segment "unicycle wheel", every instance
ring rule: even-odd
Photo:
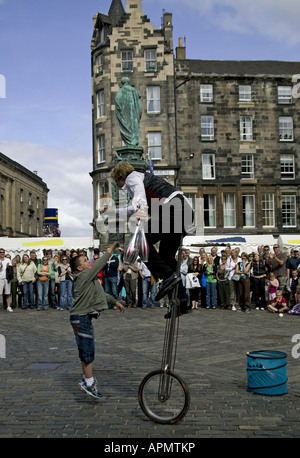
[[[146,416],[155,422],[162,424],[173,424],[178,422],[184,417],[188,410],[190,402],[190,396],[188,388],[183,379],[173,372],[171,371],[156,370],[147,374],[142,381],[139,387],[138,397],[140,406]]]

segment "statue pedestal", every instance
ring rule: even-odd
[[[121,161],[125,161],[132,165],[136,171],[142,172],[144,173],[147,169],[147,164],[145,159],[144,156],[143,148],[140,146],[127,146],[129,145],[117,148],[116,147],[117,156],[115,160],[115,165]]]

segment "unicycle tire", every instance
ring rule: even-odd
[[[139,387],[138,396],[140,406],[142,410],[148,418],[157,423],[164,424],[174,424],[180,421],[186,414],[189,408],[190,402],[190,395],[188,387],[180,376],[171,371],[156,370],[147,374],[142,381]],[[161,389],[161,384],[164,377],[168,378],[168,394],[163,400],[158,393]]]

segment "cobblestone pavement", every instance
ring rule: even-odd
[[[123,315],[117,311],[105,311],[95,323],[96,347],[95,373],[104,396],[101,400],[96,400],[78,390],[77,385],[81,377],[81,371],[68,311],[46,310],[16,310],[12,313],[2,310],[0,314],[0,334],[6,338],[6,357],[0,359],[0,366],[2,377],[0,400],[0,438],[104,438],[109,441],[114,438],[159,439],[173,441],[180,438],[190,442],[199,438],[295,438],[300,436],[300,359],[294,357],[300,355],[297,344],[300,340],[300,317],[287,315],[281,318],[268,312],[252,310],[250,314],[232,311],[199,309],[180,317],[177,357],[175,372],[183,377],[189,387],[191,395],[190,409],[182,421],[174,425],[161,425],[153,422],[146,417],[139,406],[137,393],[140,382],[147,373],[155,369],[159,369],[165,328],[164,308],[144,309],[127,309]],[[268,396],[255,394],[247,391],[246,352],[267,349],[283,351],[287,356],[288,393],[280,396]],[[298,335],[298,340],[291,340]]]

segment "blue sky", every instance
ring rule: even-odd
[[[92,169],[90,46],[93,29],[92,17],[99,11],[107,13],[112,0],[0,0],[0,75],[4,75],[6,83],[6,98],[0,98],[0,152],[21,163],[30,170],[36,170],[49,187],[48,206],[58,208],[62,236],[91,236],[92,232],[89,223],[93,219],[91,179],[89,173]],[[187,59],[250,60],[299,60],[300,34],[299,30],[300,0],[189,0],[142,0],[142,10],[156,27],[160,28],[163,9],[173,14],[174,47],[178,46],[178,37],[185,37]],[[124,9],[127,3],[123,0]]]

